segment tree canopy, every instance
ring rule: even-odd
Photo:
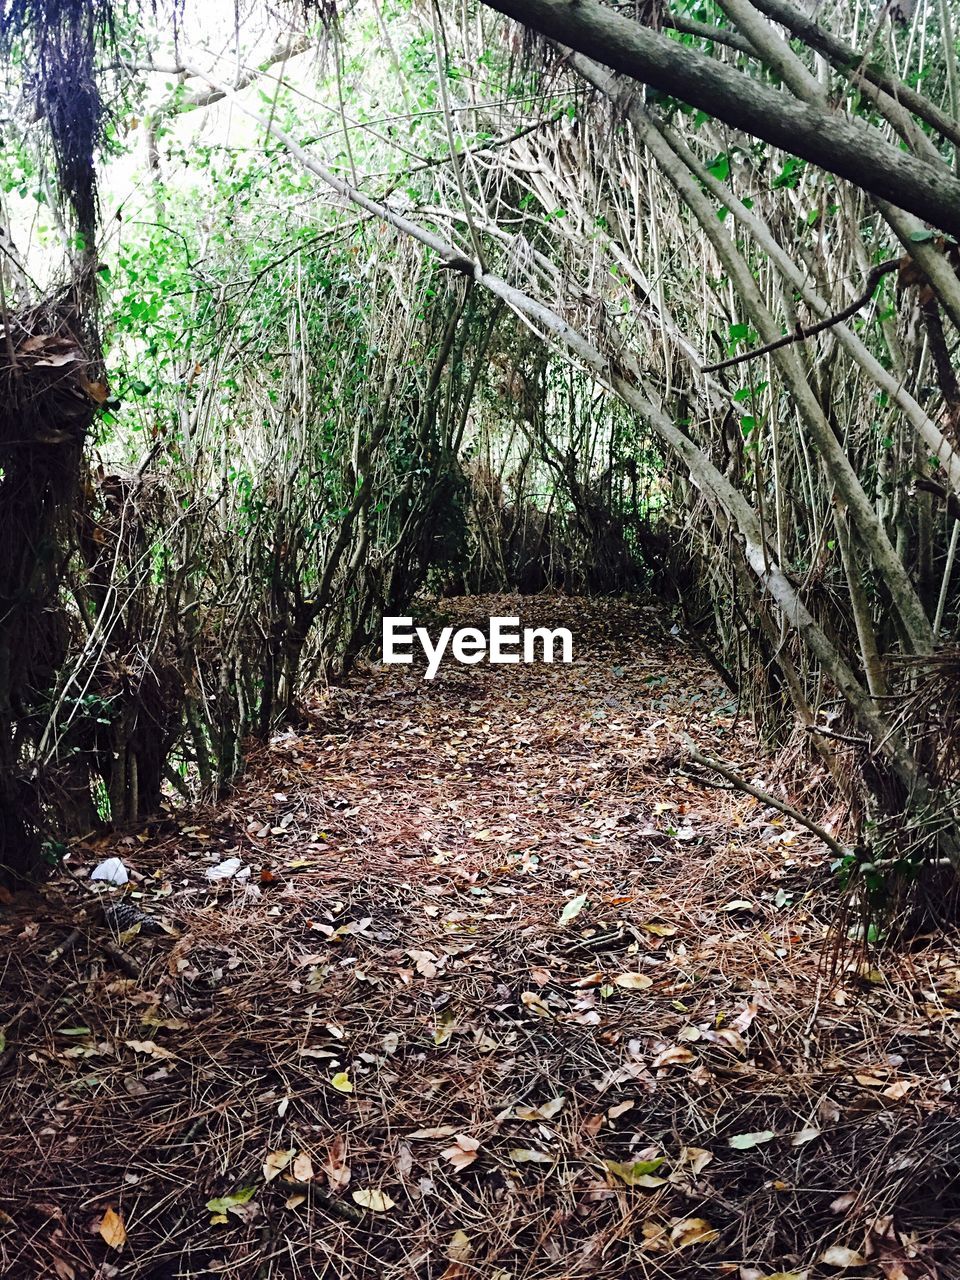
[[[774,741],[798,740],[852,804],[851,863],[883,860],[913,879],[919,866],[955,861],[953,740],[948,720],[960,471],[957,432],[957,72],[951,4],[910,15],[821,7],[814,18],[785,0],[612,7],[597,0],[537,0],[457,8],[372,3],[251,17],[62,3],[6,4],[0,29],[10,75],[25,74],[4,147],[7,419],[3,487],[7,537],[25,552],[8,571],[5,645],[23,654],[5,674],[3,730],[11,845],[150,809],[165,787],[219,789],[235,775],[245,735],[268,730],[318,674],[346,670],[370,642],[375,616],[406,604],[423,584],[625,590],[653,584]],[[50,427],[44,401],[69,389],[74,425]]]

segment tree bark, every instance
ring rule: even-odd
[[[723,122],[819,166],[945,230],[960,237],[960,179],[889,144],[877,129],[858,121],[844,119],[830,110],[800,101],[722,63],[638,24],[596,0],[483,0],[491,8],[639,82],[687,102]]]

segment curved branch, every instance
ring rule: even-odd
[[[700,372],[711,373],[752,360],[791,344],[808,339],[850,318],[869,302],[880,279],[900,267],[901,259],[893,259],[875,266],[869,275],[863,292],[852,302],[840,311],[810,326],[797,325],[795,331],[761,347],[703,368]]]

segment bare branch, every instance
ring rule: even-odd
[[[850,318],[869,302],[880,279],[900,266],[900,259],[895,259],[876,265],[871,272],[863,292],[851,303],[840,311],[810,326],[798,325],[795,331],[761,347],[703,368],[702,373],[713,373],[758,358],[786,346],[812,337]]]

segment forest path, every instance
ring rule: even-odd
[[[518,612],[526,625],[570,625],[576,642],[574,666],[444,667],[433,683],[416,667],[373,667],[318,704],[308,726],[275,737],[227,805],[81,852],[84,867],[115,852],[134,870],[141,906],[167,919],[175,933],[122,938],[119,952],[78,887],[62,880],[5,908],[3,996],[12,1048],[0,1076],[6,1217],[0,1217],[0,1274],[28,1278],[333,1277],[391,1280],[560,1280],[564,1277],[758,1277],[783,1272],[819,1277],[851,1264],[868,1280],[959,1276],[960,1208],[947,1176],[960,1148],[960,1125],[945,1093],[960,1059],[957,957],[938,950],[828,985],[817,974],[826,923],[838,897],[822,848],[744,795],[699,786],[674,763],[682,733],[753,778],[766,766],[727,689],[665,629],[656,612],[619,603],[497,599],[443,603],[457,623]],[[207,871],[236,857],[250,878],[210,881]]]

